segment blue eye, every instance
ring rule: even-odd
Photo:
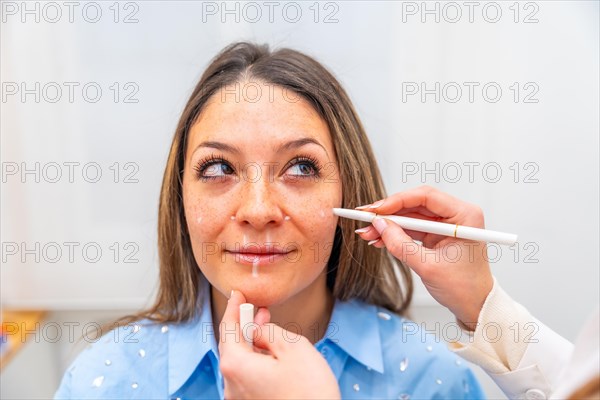
[[[226,164],[224,163],[216,162],[211,164],[205,168],[203,173],[204,177],[208,177],[223,176],[229,174],[233,173],[232,172],[231,168]]]
[[[229,175],[233,175],[235,172],[231,165],[223,157],[217,156],[211,155],[197,163],[194,167],[197,180],[223,180]],[[285,170],[287,175],[293,178],[319,178],[321,168],[317,159],[309,156],[298,156],[289,162],[289,167]]]
[[[316,178],[320,177],[320,165],[317,159],[309,156],[300,156],[291,161],[292,165],[287,169],[293,171],[293,172],[289,174],[295,178]]]
[[[222,158],[211,155],[211,156],[199,162],[194,168],[197,178],[206,180],[211,179],[223,178],[227,175],[231,175],[234,172],[230,165]]]
[[[306,162],[298,162],[300,163],[294,164],[289,168],[295,172],[290,175],[304,176],[308,176],[315,175],[316,173],[316,169],[312,163]]]

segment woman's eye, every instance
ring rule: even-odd
[[[224,179],[229,175],[236,174],[230,163],[223,159],[212,155],[211,157],[203,161],[199,162],[195,168],[197,177],[198,179],[209,180]],[[288,177],[299,178],[308,178],[310,177],[319,178],[320,172],[320,168],[318,161],[303,157],[299,157],[292,161],[290,166],[286,170],[286,174]]]
[[[299,161],[288,169],[290,175],[297,176],[317,176],[318,172],[317,168],[312,162],[308,161]]]
[[[219,161],[214,161],[205,164],[199,168],[198,174],[200,178],[209,179],[213,178],[222,177],[229,175],[233,173],[232,169],[227,163]]]

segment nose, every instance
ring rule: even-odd
[[[284,215],[280,207],[279,197],[271,183],[265,177],[251,181],[247,180],[242,183],[243,187],[240,194],[240,202],[235,216],[238,223],[249,225],[257,230],[261,230],[270,225],[278,225],[283,219]]]

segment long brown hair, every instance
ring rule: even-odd
[[[160,270],[160,280],[156,301],[150,308],[135,315],[121,318],[120,325],[144,318],[161,323],[186,321],[196,316],[199,310],[197,301],[201,293],[201,272],[194,258],[184,212],[182,196],[182,177],[188,133],[209,99],[219,90],[242,81],[255,80],[292,91],[309,102],[328,125],[337,157],[343,190],[342,208],[352,208],[386,197],[383,182],[365,131],[346,92],[332,74],[313,58],[294,50],[284,48],[271,52],[267,45],[239,42],[227,46],[211,62],[193,91],[186,105],[176,128],[162,182],[158,220],[158,243]],[[356,298],[400,314],[405,312],[411,301],[413,288],[409,269],[397,261],[386,251],[369,246],[362,240],[358,240],[354,231],[359,227],[357,221],[340,219],[335,233],[331,255],[327,265],[327,284],[336,299],[345,300]]]

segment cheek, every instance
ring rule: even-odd
[[[230,216],[222,206],[218,206],[221,202],[206,196],[202,196],[200,193],[196,193],[192,190],[184,190],[183,194],[185,215],[189,232],[193,242],[208,239],[215,234],[228,222]]]
[[[313,196],[309,199],[302,198],[298,201],[299,205],[288,208],[292,220],[298,225],[304,227],[308,237],[313,241],[321,243],[324,245],[332,241],[338,219],[333,213],[332,208],[341,206],[341,192],[335,191],[328,192],[323,190],[319,195]]]

